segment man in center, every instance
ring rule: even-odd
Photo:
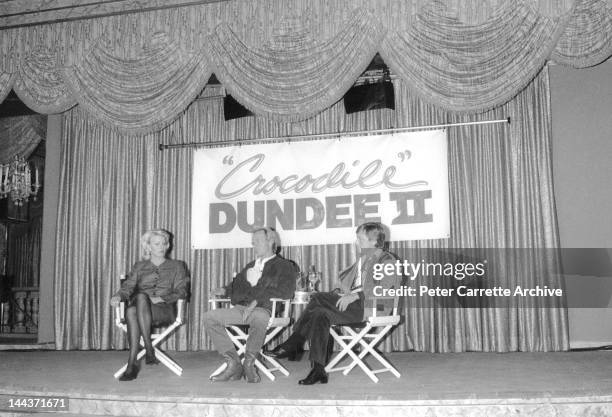
[[[307,377],[299,381],[299,385],[309,385],[328,382],[328,376],[325,370],[325,366],[329,360],[333,340],[330,340],[329,332],[331,325],[357,323],[364,321],[364,287],[372,288],[374,264],[394,264],[397,258],[383,249],[385,242],[385,230],[382,224],[375,222],[369,222],[359,226],[356,231],[356,242],[359,255],[357,262],[348,268],[340,272],[338,287],[330,292],[313,293],[309,303],[293,328],[293,333],[286,341],[267,354],[279,358],[288,358],[293,361],[303,350],[303,344],[308,339],[312,368]]]
[[[218,352],[224,356],[227,365],[224,371],[210,378],[215,382],[241,379],[244,375],[248,382],[261,382],[255,366],[255,361],[264,343],[272,306],[271,298],[290,299],[294,296],[297,274],[296,264],[277,255],[277,249],[280,245],[280,238],[274,229],[266,227],[257,229],[252,234],[252,245],[254,249],[255,260],[248,263],[226,288],[233,307],[211,310],[204,314],[204,325]],[[249,324],[244,364],[241,363],[236,350],[226,331],[226,326],[233,324]]]

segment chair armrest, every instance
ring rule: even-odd
[[[115,311],[115,323],[118,325],[125,323],[125,302],[121,301],[118,306],[114,307]]]
[[[374,316],[368,317],[366,321],[372,325],[377,327],[380,326],[385,326],[389,325],[394,326],[398,324],[400,320],[400,316],[396,315],[391,315],[393,316],[377,316],[379,317]]]
[[[398,314],[398,309],[397,307],[393,307],[391,314],[385,315],[381,317],[383,317],[397,316]],[[368,317],[380,317],[377,313],[377,311],[376,307],[372,308],[371,307],[372,314]]]
[[[272,309],[271,316],[272,318],[276,317],[276,313],[278,308],[276,303],[283,303],[284,305],[283,313],[282,317],[289,317],[291,303],[291,299],[271,298],[270,300],[272,303]]]
[[[185,312],[186,300],[184,299],[178,299],[177,302],[177,312],[175,321],[182,325],[185,316]],[[115,307],[115,321],[117,325],[125,323],[125,302],[121,301],[119,305]]]
[[[124,325],[126,321],[125,318],[125,303],[126,302],[122,301],[115,308],[115,321],[116,325],[121,326],[119,325]],[[120,283],[124,283],[122,282],[127,279],[128,274],[120,274],[119,277]]]
[[[177,309],[176,322],[180,324],[182,324],[185,316],[185,312],[186,300],[184,299],[178,299],[177,302]]]
[[[211,305],[211,309],[214,310],[222,303],[231,303],[231,299],[227,298],[213,298],[208,300],[208,301]]]

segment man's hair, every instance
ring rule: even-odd
[[[380,223],[376,222],[369,222],[361,224],[357,227],[356,233],[365,233],[369,240],[375,242],[375,247],[379,248],[383,248],[385,243],[386,237],[384,226]]]
[[[267,240],[272,240],[273,242],[272,250],[276,253],[280,248],[281,244],[280,237],[278,233],[274,228],[270,227],[261,227],[254,229],[252,233],[254,234],[258,232],[263,231],[265,235]]]

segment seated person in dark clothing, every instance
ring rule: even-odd
[[[382,249],[385,242],[385,234],[384,227],[379,223],[370,222],[361,225],[356,229],[357,245],[360,253],[360,257],[355,264],[340,272],[338,288],[330,292],[313,293],[310,301],[303,313],[293,327],[293,334],[285,341],[268,354],[277,358],[288,358],[293,361],[303,350],[303,343],[308,339],[310,350],[310,359],[313,367],[307,377],[298,382],[302,385],[311,385],[318,382],[328,383],[328,376],[325,370],[325,366],[329,360],[331,344],[329,333],[330,327],[337,324],[359,323],[364,320],[364,295],[361,284],[373,279],[374,264],[396,263],[396,257],[390,253]]]
[[[156,364],[160,362],[156,359],[151,339],[151,325],[171,324],[176,319],[176,300],[187,298],[189,275],[185,262],[166,258],[170,246],[170,233],[164,230],[150,230],[143,234],[141,241],[144,260],[135,263],[126,280],[122,283],[121,288],[109,301],[114,308],[119,305],[122,300],[128,303],[125,313],[126,318],[130,349],[128,365],[124,374],[120,377],[120,381],[127,381],[135,379],[138,373],[136,360],[139,349],[139,341],[142,334],[146,351],[145,364]]]
[[[260,382],[260,378],[254,364],[264,342],[272,307],[271,298],[291,299],[294,295],[297,273],[295,264],[275,254],[280,242],[278,234],[273,228],[259,228],[252,233],[252,242],[256,259],[247,264],[244,268],[234,279],[228,289],[231,294],[231,308],[213,309],[204,314],[204,325],[218,352],[224,356],[227,366],[224,371],[211,377],[212,381],[238,380],[245,376],[248,382]],[[241,363],[235,348],[225,329],[230,324],[249,324],[244,364]]]

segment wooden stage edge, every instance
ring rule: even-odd
[[[126,352],[106,351],[29,351],[10,352],[2,351],[0,357],[0,416],[23,416],[51,410],[55,416],[94,415],[127,416],[249,416],[265,417],[292,416],[428,416],[612,416],[612,352],[504,353],[472,353],[438,354],[409,352],[386,355],[402,374],[400,379],[386,373],[378,384],[372,383],[358,368],[346,376],[332,373],[329,384],[301,387],[296,382],[307,373],[308,361],[284,362],[291,374],[287,377],[280,376],[274,381],[264,380],[259,384],[248,384],[243,381],[212,383],[208,381],[208,376],[220,362],[220,357],[212,352],[169,352],[185,369],[183,376],[177,377],[162,366],[144,367],[135,381],[120,383],[111,376],[126,358]],[[10,408],[17,398],[66,398],[66,408],[53,410]]]
[[[96,415],[119,416],[301,416],[407,416],[547,416],[612,416],[612,397],[556,398],[489,400],[388,401],[338,401],[290,400],[281,401],[242,399],[238,401],[225,398],[203,398],[199,399],[174,397],[170,398],[158,397],[145,400],[126,398],[99,398],[93,397],[69,397],[69,408],[65,413],[54,411],[53,415],[72,415],[91,416]],[[38,397],[42,394],[38,392],[21,392],[15,395],[0,394],[0,403],[6,404],[8,399],[16,396],[27,396]],[[0,416],[23,416],[23,412],[13,412],[5,407],[0,412]],[[41,410],[27,414],[51,414]],[[44,393],[46,397],[63,394]]]

